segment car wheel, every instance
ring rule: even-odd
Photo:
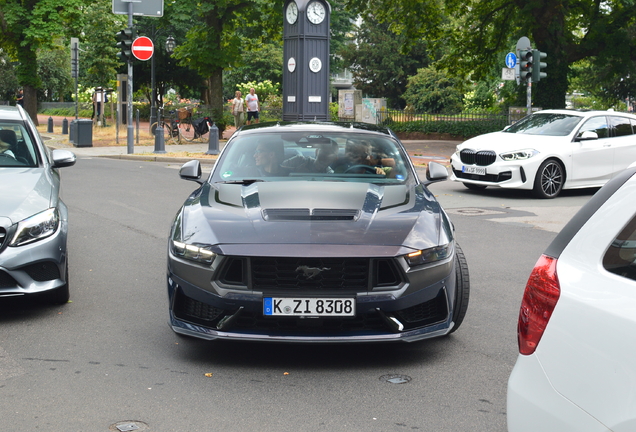
[[[467,311],[470,293],[470,286],[468,265],[463,251],[457,242],[455,245],[455,270],[456,275],[455,298],[453,312],[453,319],[454,325],[449,334],[454,332],[459,328],[463,321]]]
[[[535,179],[533,193],[539,198],[548,199],[553,198],[559,195],[563,187],[565,176],[564,170],[561,164],[557,161],[553,159],[549,159],[542,163],[537,172]]]
[[[66,283],[62,286],[53,290],[44,293],[40,296],[40,300],[44,303],[54,305],[62,305],[68,303],[70,297],[69,282],[68,261],[67,257],[66,272]]]
[[[468,183],[463,183],[464,186],[470,190],[482,190],[487,188],[487,186]]]

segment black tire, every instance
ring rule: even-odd
[[[557,197],[562,190],[565,179],[565,172],[563,167],[560,162],[554,159],[548,159],[541,164],[537,172],[535,179],[533,192],[536,197],[544,199],[549,199]]]
[[[191,142],[198,138],[198,135],[195,130],[194,126],[189,119],[185,119],[180,121],[179,127],[179,131],[181,138],[188,142]]]
[[[460,246],[456,242],[455,247],[455,268],[456,278],[455,295],[453,311],[453,321],[454,325],[449,334],[455,332],[461,325],[466,314],[469,302],[470,292],[469,270],[465,256]]]
[[[171,139],[171,137],[170,126],[164,122],[162,122],[162,124],[164,132],[164,142],[166,142]],[[155,135],[155,131],[157,128],[158,123],[156,122],[150,126],[150,131],[152,136],[154,137]]]
[[[487,186],[483,185],[476,185],[478,184],[465,183],[464,181],[463,185],[470,190],[483,190],[487,188]]]
[[[39,300],[43,303],[54,305],[62,305],[68,303],[70,296],[69,283],[68,260],[67,256],[66,271],[66,283],[62,286],[50,291],[44,293],[40,295]]]

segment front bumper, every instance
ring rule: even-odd
[[[462,162],[457,152],[451,156],[451,180],[453,181],[484,186],[491,186],[504,188],[532,190],[534,186],[534,180],[536,172],[541,161],[531,159],[521,162],[507,162],[503,161],[498,158],[493,164],[485,166],[478,166],[486,169],[486,175],[471,174],[464,172],[464,167],[477,165],[467,165]]]
[[[509,432],[611,432],[611,430],[555,390],[550,382],[536,354],[528,356],[519,355],[516,363],[508,382],[507,405],[507,423]]]
[[[66,284],[67,278],[67,220],[62,220],[57,232],[51,236],[44,239],[27,245],[16,247],[5,247],[0,254],[0,297],[10,297],[40,294],[60,287]]]
[[[167,284],[170,305],[169,325],[177,333],[209,340],[216,339],[292,342],[320,342],[324,343],[404,341],[409,342],[446,335],[453,329],[452,313],[455,284],[453,258],[445,262],[421,272],[409,273],[409,281],[402,284],[395,290],[328,293],[305,291],[299,292],[267,291],[266,295],[252,290],[225,290],[215,287],[215,281],[208,280],[207,284],[189,282],[172,271],[175,262],[169,259]],[[263,315],[263,300],[264,296],[333,297],[356,298],[356,317],[272,317]],[[429,280],[431,273],[444,275],[431,283],[419,284],[419,280]],[[414,284],[421,288],[415,289]]]

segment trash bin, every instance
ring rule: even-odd
[[[86,119],[80,119],[73,121],[77,123],[76,124],[76,134],[72,137],[74,138],[73,143],[76,147],[92,147],[92,132],[93,124],[92,120]]]

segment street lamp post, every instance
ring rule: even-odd
[[[157,99],[156,91],[155,74],[155,54],[151,58],[151,96],[150,121],[150,125],[154,124],[157,120],[157,107],[156,103]],[[176,43],[174,37],[170,35],[167,39],[165,45],[165,50],[169,55],[173,53],[176,46]],[[153,40],[159,35],[159,32],[153,32]]]

